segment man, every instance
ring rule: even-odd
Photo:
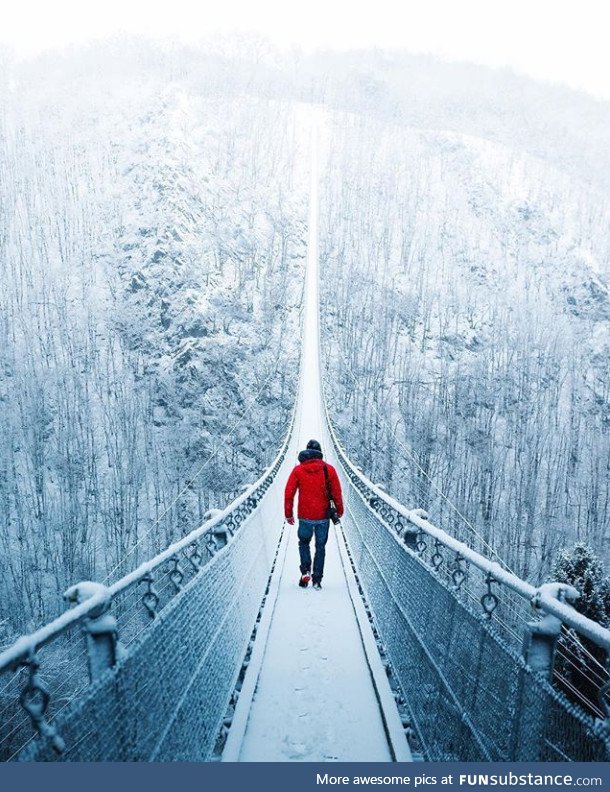
[[[285,490],[285,516],[288,523],[294,526],[293,507],[295,493],[299,491],[298,504],[299,527],[298,531],[301,578],[298,585],[305,588],[310,580],[311,564],[310,541],[315,535],[315,552],[313,568],[313,588],[320,591],[324,568],[325,554],[325,546],[328,538],[330,510],[330,498],[334,503],[338,517],[343,516],[343,505],[341,487],[335,468],[324,461],[320,443],[315,440],[309,440],[306,450],[301,451],[298,457],[299,464],[293,470],[289,476]]]

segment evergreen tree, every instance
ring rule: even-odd
[[[599,690],[608,678],[606,652],[591,641],[564,627],[559,643],[555,672],[561,687],[568,696],[595,715],[602,715],[599,699]],[[606,627],[610,626],[610,578],[606,575],[602,562],[589,546],[583,543],[578,543],[571,548],[567,548],[560,553],[553,566],[551,579],[574,586],[582,594],[574,604],[577,611]]]

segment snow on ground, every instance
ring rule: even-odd
[[[295,528],[291,533],[285,563],[263,663],[240,756],[240,761],[390,761],[391,757],[346,581],[335,536],[332,530],[327,547],[327,560],[322,592],[298,588],[298,545]]]

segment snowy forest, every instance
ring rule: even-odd
[[[81,579],[114,579],[202,522],[208,510],[224,505],[266,468],[287,430],[296,392],[307,216],[308,146],[312,124],[322,125],[321,242],[323,352],[329,413],[348,451],[367,475],[408,506],[425,508],[449,532],[494,548],[516,572],[535,583],[547,577],[561,550],[581,540],[605,556],[610,538],[610,191],[609,104],[500,71],[395,53],[281,53],[255,38],[219,40],[205,48],[167,47],[124,39],[20,62],[0,56],[0,554],[0,644],[58,614],[67,585]]]
[[[604,191],[566,175],[555,166],[500,144],[451,133],[390,127],[368,119],[348,120],[338,133],[325,207],[326,277],[334,283],[334,305],[327,301],[328,338],[337,338],[338,345],[328,344],[331,401],[354,458],[401,501],[419,503],[468,542],[474,534],[524,577],[540,583],[558,551],[575,539],[607,551],[610,511],[610,303],[606,282],[610,235],[610,205]]]
[[[195,79],[173,80],[169,63],[157,64],[154,52],[121,48],[21,66],[3,86],[1,153],[1,369],[0,382],[2,542],[1,614],[13,631],[41,623],[63,608],[62,593],[74,580],[118,577],[202,522],[205,512],[228,501],[269,464],[285,432],[294,397],[297,344],[286,341],[298,337],[303,224],[299,191],[291,185],[295,142],[290,109],[256,96],[243,97],[209,84],[214,64]]]

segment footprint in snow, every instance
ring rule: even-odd
[[[290,753],[290,758],[298,758],[304,755],[307,749],[305,744],[287,740],[287,747]]]

